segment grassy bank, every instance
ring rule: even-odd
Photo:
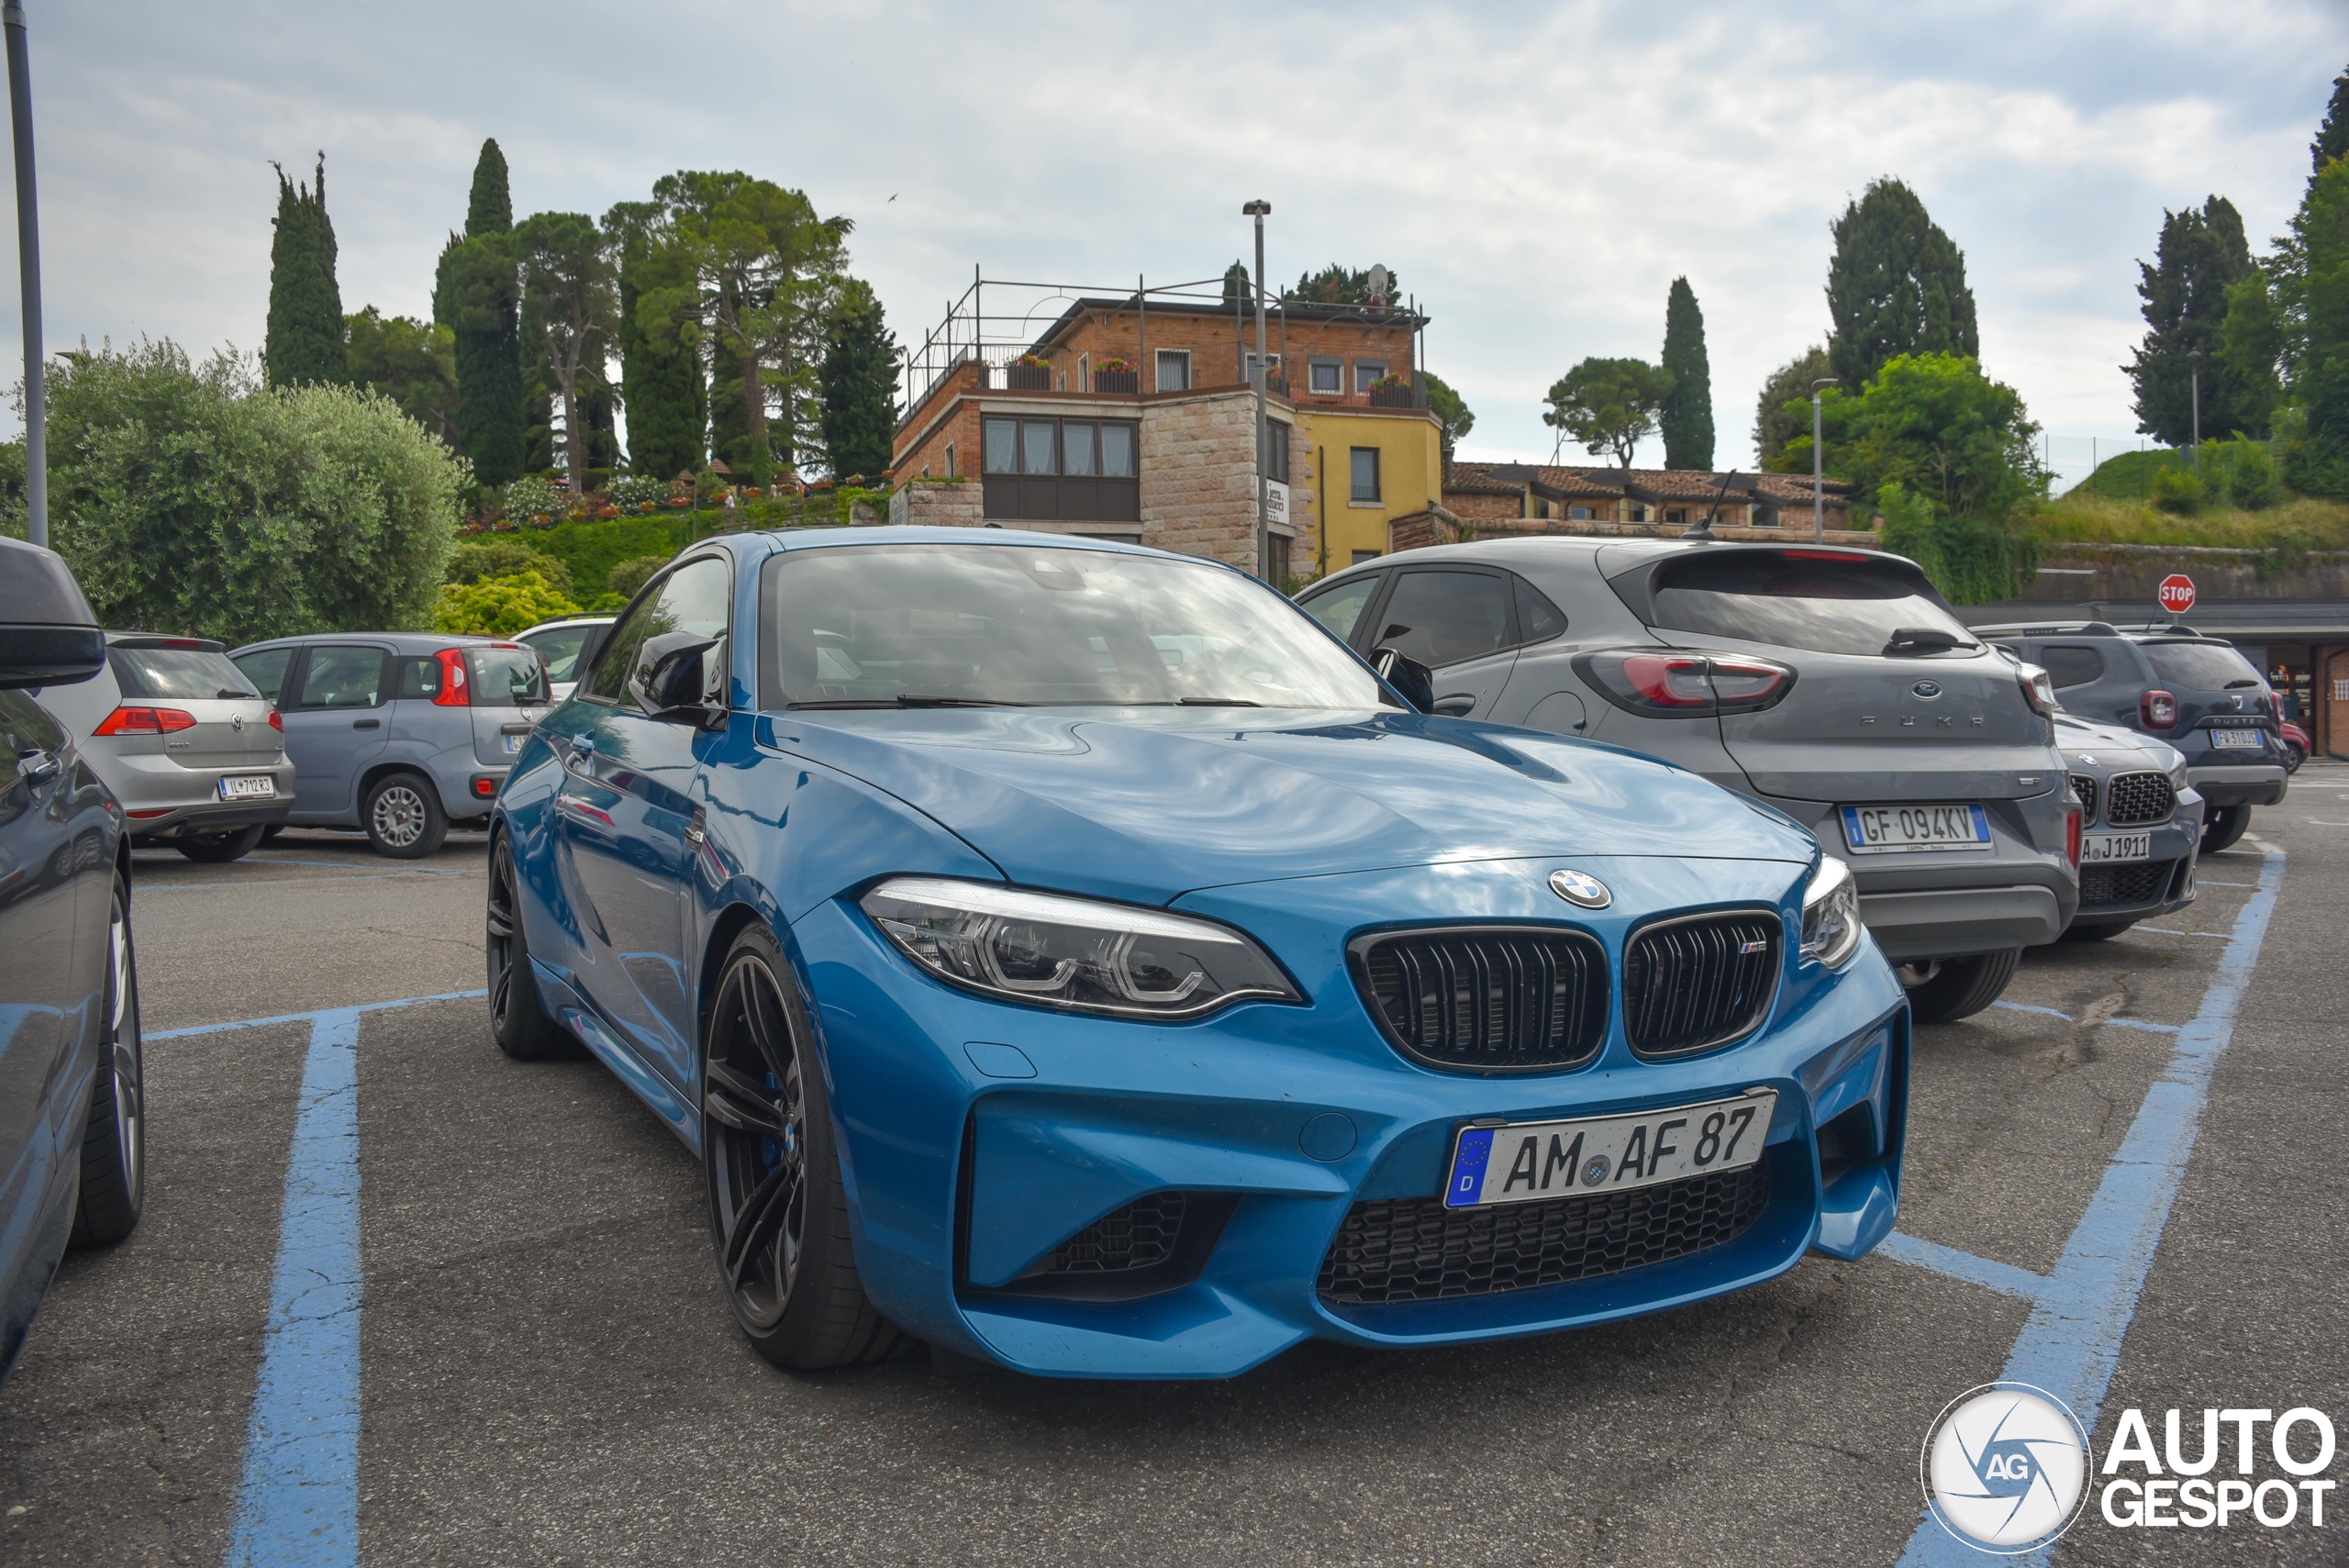
[[[2349,550],[2349,504],[2298,496],[2255,512],[2216,506],[2188,514],[2172,514],[2141,501],[2091,493],[2085,484],[2040,508],[2034,516],[2019,523],[2017,529],[2044,542],[2110,543],[2198,546],[2292,551]]]

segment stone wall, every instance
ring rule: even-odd
[[[1211,557],[1252,573],[1256,570],[1256,476],[1253,394],[1230,390],[1146,404],[1141,424],[1140,502],[1143,544],[1174,551]]]

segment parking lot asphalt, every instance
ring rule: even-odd
[[[1135,1385],[941,1374],[922,1356],[815,1378],[778,1373],[740,1341],[713,1274],[698,1167],[660,1124],[593,1061],[517,1065],[495,1052],[477,997],[417,1003],[357,1016],[357,1560],[370,1564],[677,1562],[1876,1563],[1947,1560],[1920,1529],[1919,1445],[1942,1406],[2029,1355],[2076,1360],[2102,1453],[2121,1408],[2185,1407],[2349,1407],[2339,1063],[2346,1047],[2340,932],[2349,909],[2349,768],[2312,763],[2233,851],[2204,861],[2199,902],[2111,941],[2033,950],[2002,1005],[1961,1024],[1918,1030],[1900,1244],[1853,1264],[1816,1256],[1762,1288],[1605,1329],[1455,1351],[1378,1353],[1309,1344],[1229,1384]],[[0,1563],[215,1563],[230,1557],[315,1013],[479,988],[484,841],[463,835],[419,863],[374,860],[356,837],[294,832],[229,867],[141,853],[134,906],[150,1051],[150,1193],[144,1223],[122,1246],[68,1259],[0,1404]],[[2140,1210],[2138,1261],[2107,1198],[2132,1193],[2149,1098],[2224,1014],[2189,1159]],[[2168,1530],[2163,1562],[2341,1562],[2340,1529],[2271,1530]],[[2133,1563],[2156,1552],[2090,1508],[2055,1561]],[[2109,1257],[2099,1295],[2065,1284]]]

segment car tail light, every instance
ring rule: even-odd
[[[173,807],[125,810],[126,817],[135,820],[147,820],[169,815]]]
[[[1796,673],[1787,667],[1751,656],[1639,650],[1616,650],[1580,655],[1573,662],[1578,673],[1620,707],[1650,717],[1693,717],[1760,711],[1778,703],[1793,686]]]
[[[462,650],[450,649],[440,651],[435,656],[440,667],[440,681],[432,699],[433,706],[470,706],[464,658]]]
[[[2271,707],[2279,726],[2286,722],[2282,694],[2271,690],[2268,695]]]
[[[2051,677],[2043,667],[2027,663],[2017,666],[2018,680],[2027,705],[2039,716],[2052,717],[2059,707]]]
[[[495,795],[499,781],[493,777],[481,776],[473,779],[472,783],[473,793],[476,797],[488,798]]]
[[[273,706],[270,710],[268,716],[268,722],[271,728],[282,733],[284,728],[282,717],[278,710]]]
[[[2163,730],[2173,728],[2178,721],[2179,708],[2177,698],[2166,690],[2150,689],[2142,694],[2140,703],[2141,720],[2146,728]]]
[[[2066,852],[2070,863],[2076,872],[2080,862],[2083,833],[2083,813],[2076,804],[2066,811]]]
[[[113,710],[92,732],[98,736],[173,732],[193,728],[196,722],[195,717],[183,710],[162,707],[123,706]]]

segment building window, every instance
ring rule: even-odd
[[[1631,503],[1628,507],[1629,520],[1634,523],[1644,524],[1651,521],[1650,508],[1643,504]]]
[[[1276,588],[1283,587],[1290,574],[1291,540],[1289,537],[1277,534],[1268,534],[1265,581]]]
[[[1009,419],[989,419],[985,422],[985,470],[988,473],[1014,473],[1018,471],[1017,448],[1017,422]]]
[[[1089,353],[1081,353],[1077,359],[1078,391],[1089,394],[1092,390],[1091,370],[1089,361]]]
[[[1133,478],[1136,474],[1136,427],[1130,423],[1107,423],[1100,427],[1101,473],[1104,477]]]
[[[1378,559],[1383,552],[1375,550],[1356,550],[1352,552],[1351,565]]]
[[[1266,479],[1274,483],[1286,484],[1290,483],[1290,427],[1285,423],[1268,420],[1265,428],[1266,448],[1264,467]]]
[[[1537,500],[1534,505],[1534,516],[1541,519],[1548,519],[1552,517],[1551,505],[1547,500]]]
[[[1568,519],[1573,520],[1589,520],[1593,518],[1593,511],[1589,506],[1577,505],[1568,507]]]
[[[1097,472],[1097,426],[1089,422],[1068,421],[1063,425],[1063,473],[1071,475],[1094,475]]]
[[[1139,523],[1138,427],[1131,421],[989,417],[984,422],[984,516],[991,519]]]
[[[1317,358],[1310,361],[1308,366],[1308,391],[1317,395],[1340,396],[1343,395],[1343,361],[1330,358]]]
[[[956,454],[956,446],[951,442],[946,445],[944,454],[944,464],[945,477],[951,479],[957,477]]]
[[[1382,500],[1380,479],[1380,450],[1375,448],[1353,448],[1351,451],[1351,499],[1359,502],[1378,502]]]
[[[1685,525],[1687,521],[1687,512],[1686,508],[1668,508],[1664,515],[1664,521],[1670,525]]]
[[[1156,351],[1156,390],[1163,393],[1188,391],[1191,386],[1191,358],[1189,350],[1162,350]]]
[[[1356,360],[1354,363],[1355,378],[1355,392],[1360,393],[1367,392],[1373,384],[1384,377],[1387,373],[1387,361],[1381,360]]]
[[[1056,447],[1057,422],[1049,419],[1021,421],[1022,472],[1030,474],[1051,474],[1058,472]]]

